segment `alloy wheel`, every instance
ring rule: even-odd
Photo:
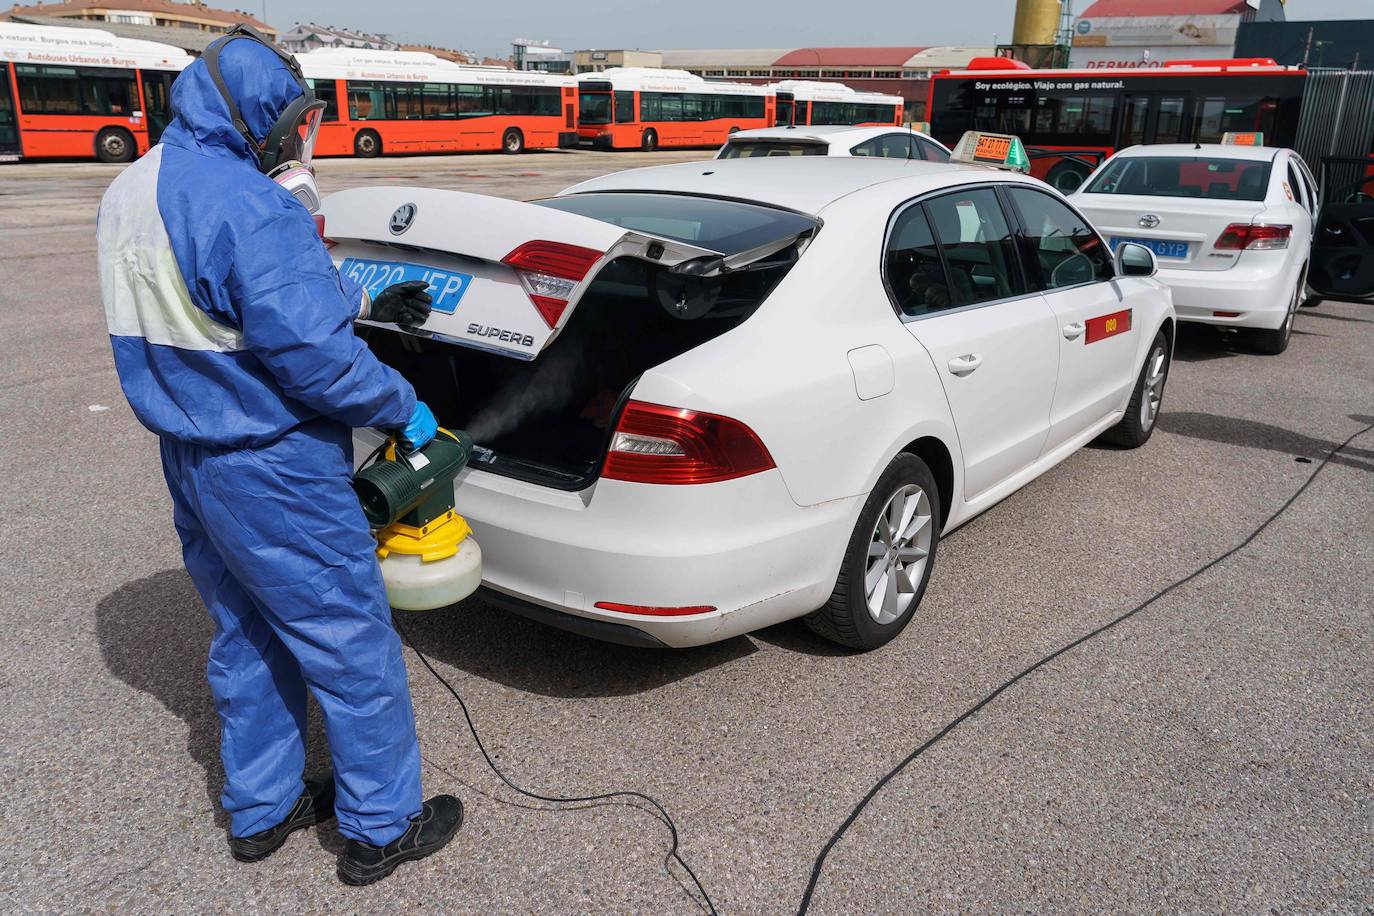
[[[1153,427],[1159,412],[1165,383],[1167,360],[1164,347],[1158,346],[1152,351],[1148,360],[1143,396],[1141,399],[1140,416],[1142,430],[1149,431]]]
[[[907,484],[894,493],[878,517],[868,551],[864,586],[869,615],[879,624],[888,624],[901,617],[910,607],[922,582],[934,535],[931,502],[924,489],[914,484]]]

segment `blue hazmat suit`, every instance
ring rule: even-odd
[[[248,836],[280,824],[303,791],[306,689],[320,702],[334,766],[338,826],[343,835],[381,846],[402,834],[421,806],[419,756],[407,677],[368,526],[351,487],[353,427],[403,428],[417,405],[414,390],[398,373],[378,362],[352,331],[364,292],[336,272],[306,208],[261,171],[201,60],[181,73],[171,92],[174,117],[160,143],[116,178],[101,203],[97,236],[102,293],[119,381],[138,419],[161,438],[161,456],[186,567],[216,624],[207,671],[222,727],[223,795],[234,836]],[[219,59],[224,80],[255,137],[262,138],[301,89],[270,49],[242,40],[230,42]]]

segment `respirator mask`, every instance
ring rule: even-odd
[[[273,177],[285,166],[295,163],[308,170],[318,130],[326,103],[315,98],[313,91],[302,75],[301,67],[294,57],[275,47],[249,26],[238,25],[209,46],[202,56],[208,71],[228,109],[234,128],[244,137],[262,172]],[[293,100],[261,140],[253,135],[221,75],[219,59],[223,51],[233,40],[254,41],[271,51],[281,60],[301,90],[301,95]],[[318,195],[312,195],[316,201],[318,207]]]
[[[319,211],[321,204],[313,168],[297,160],[290,160],[279,166],[268,176],[291,193],[312,215]]]

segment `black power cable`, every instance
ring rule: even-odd
[[[718,912],[699,878],[680,853],[678,828],[664,806],[655,798],[645,793],[631,790],[625,790],[585,796],[552,796],[540,794],[521,787],[508,778],[495,763],[478,732],[466,703],[452,685],[436,669],[416,645],[404,627],[393,617],[396,628],[424,666],[454,698],[461,708],[469,730],[487,765],[504,784],[517,793],[542,802],[560,804],[568,803],[582,804],[623,799],[642,800],[652,806],[669,829],[671,836],[671,847],[664,860],[665,871],[669,869],[670,862],[675,860],[691,879],[704,902],[706,911],[713,916],[717,916]],[[701,907],[702,902],[693,898],[694,903]]]
[[[1245,548],[1292,506],[1336,455],[1350,445],[1353,440],[1374,429],[1373,423],[1353,434],[1328,452],[1305,481],[1285,502],[1239,543],[1186,576],[1173,582],[1130,610],[1068,643],[1014,675],[946,725],[880,778],[855,806],[831,836],[815,859],[808,883],[798,909],[799,916],[808,912],[821,873],[830,852],[876,796],[888,783],[928,750],[960,725],[992,702],[1004,692],[1028,676],[1061,656],[1129,619],[1175,590],[1190,582]]]

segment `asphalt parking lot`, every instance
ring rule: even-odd
[[[1299,314],[1290,351],[1278,357],[1249,356],[1206,328],[1184,328],[1156,436],[1138,452],[1088,448],[946,539],[920,613],[902,637],[871,655],[847,655],[793,623],[702,649],[659,653],[600,644],[511,616],[478,602],[402,619],[419,645],[466,698],[490,749],[514,780],[551,795],[637,789],[662,799],[682,832],[682,851],[723,913],[795,912],[818,851],[878,777],[1008,677],[1235,546],[1295,492],[1332,447],[1374,420],[1374,306],[1327,302]],[[344,888],[333,875],[339,837],[328,827],[298,834],[267,863],[237,865],[225,850],[215,715],[203,673],[211,625],[182,567],[154,441],[125,406],[111,362],[95,271],[95,206],[117,166],[0,165],[0,409],[6,560],[0,568],[0,785],[0,911],[171,912],[698,912],[663,864],[669,833],[647,810],[616,804],[553,812],[508,792],[483,765],[454,702],[407,651],[428,791],[454,791],[467,804],[467,823],[449,850],[368,889]],[[1244,549],[1129,620],[1020,681],[889,782],[834,848],[817,885],[812,912],[1367,912],[1374,883],[1374,431],[1339,453],[1286,513]],[[322,191],[368,183],[419,183],[528,198],[616,168],[689,159],[703,154],[543,154],[321,162]],[[310,769],[328,762],[314,709]]]

